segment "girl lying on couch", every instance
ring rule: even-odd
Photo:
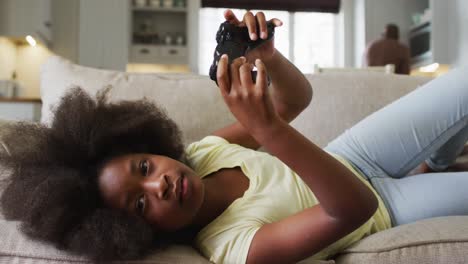
[[[142,257],[151,250],[171,243],[192,242],[207,258],[216,263],[291,263],[306,258],[327,259],[367,235],[398,225],[430,217],[468,214],[467,173],[436,173],[405,176],[420,163],[434,171],[445,171],[460,153],[468,137],[468,75],[466,70],[455,70],[427,84],[368,117],[347,131],[322,150],[288,124],[310,103],[312,96],[311,86],[304,76],[274,48],[271,40],[229,64],[226,55],[218,63],[217,80],[221,94],[237,122],[183,148],[178,128],[161,109],[146,100],[107,103],[105,90],[95,100],[78,87],[64,96],[58,106],[51,126],[22,123],[13,124],[3,139],[8,143],[6,151],[0,153],[0,162],[12,171],[11,180],[0,201],[6,218],[22,221],[22,231],[34,238],[48,241],[60,248],[98,259],[132,259]],[[252,39],[265,38],[266,19],[262,11],[254,15],[248,11],[240,22],[229,9],[225,14],[226,19],[237,26],[248,27]],[[254,64],[258,70],[256,81],[252,81],[250,72]],[[267,87],[267,72],[271,79],[271,88]],[[269,153],[256,151],[262,145]],[[281,26],[281,21],[273,18],[274,25]]]

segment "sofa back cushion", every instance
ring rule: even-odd
[[[166,109],[168,114],[180,127],[184,136],[184,142],[188,143],[200,139],[214,131],[235,121],[229,110],[225,105],[217,87],[207,76],[188,74],[152,74],[128,73],[96,69],[76,65],[59,57],[52,57],[43,66],[41,76],[41,95],[43,104],[41,122],[50,123],[53,113],[53,108],[66,91],[75,86],[80,86],[94,96],[101,88],[111,85],[110,101],[124,100],[134,100],[146,97]],[[307,137],[317,144],[322,147],[345,130],[366,116],[428,81],[428,78],[360,72],[356,73],[320,74],[316,75],[310,74],[306,76],[313,86],[314,96],[312,103],[292,124]]]

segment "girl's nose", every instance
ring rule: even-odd
[[[157,178],[148,179],[148,180],[144,182],[143,186],[146,192],[150,194],[154,194],[157,198],[161,199],[165,199],[170,195],[171,187],[172,184],[169,181],[167,175],[163,175]]]

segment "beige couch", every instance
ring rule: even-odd
[[[41,94],[43,101],[42,122],[49,122],[51,117],[51,109],[61,95],[73,85],[81,86],[93,94],[106,85],[114,85],[110,100],[129,99],[137,99],[145,96],[158,102],[181,127],[186,143],[196,140],[216,129],[233,122],[233,118],[224,104],[214,83],[205,76],[178,74],[130,74],[93,69],[74,65],[57,57],[52,57],[43,67],[41,79]],[[311,105],[291,124],[310,139],[322,146],[364,117],[381,107],[428,81],[429,79],[376,73],[341,73],[334,74],[307,75],[314,89],[314,98]],[[331,261],[310,261],[306,260],[300,263],[336,263],[340,264],[361,263],[468,263],[468,216],[455,216],[430,219],[402,226],[372,235],[355,244]],[[17,223],[0,219],[0,263],[87,263],[88,261],[78,256],[73,256],[44,244],[27,239],[16,230]],[[192,248],[175,245],[161,253],[151,255],[147,258],[134,263],[209,263]],[[8,173],[0,168],[5,178]],[[4,184],[0,181],[0,191]]]

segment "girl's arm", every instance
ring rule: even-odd
[[[312,89],[310,84],[303,74],[279,52],[277,50],[274,55],[268,62],[273,71],[270,75],[271,79],[271,90],[274,108],[281,119],[288,123],[292,121],[296,117],[307,107],[311,100],[312,96]],[[254,139],[242,125],[240,122],[235,123],[220,129],[211,134],[225,138],[229,142],[253,149],[257,149],[262,145],[258,141]],[[238,67],[246,60],[242,58],[238,58],[229,67]]]
[[[273,55],[270,59],[263,61],[268,69],[269,76],[271,77],[271,89],[270,91],[273,103],[276,111],[283,120],[291,121],[305,109],[310,103],[312,99],[313,91],[311,85],[302,72],[298,69],[278,51],[276,49]]]
[[[258,58],[262,59],[268,67],[271,80],[271,91],[274,108],[281,119],[288,123],[300,114],[309,104],[312,98],[312,88],[309,82],[300,71],[279,52],[274,47],[274,38],[259,47],[246,54],[246,58],[247,62],[252,63]],[[220,129],[211,134],[222,137],[231,143],[238,144],[248,148],[257,149],[261,146],[246,130],[239,122]],[[266,20],[264,15],[261,11],[254,16],[251,12],[247,12],[241,23],[229,9],[225,13],[225,19],[239,26],[244,26],[248,27],[250,32],[254,32],[257,37],[261,36],[262,31],[266,34]],[[243,63],[242,59],[237,59],[230,67],[237,67]],[[277,26],[281,26],[282,22],[276,19],[270,20]],[[260,32],[256,32],[256,24],[259,23]]]
[[[257,232],[252,241],[247,258],[247,263],[284,263],[295,262],[312,255],[359,227],[373,215],[377,207],[377,200],[370,189],[366,186],[350,171],[338,161],[311,142],[279,117],[273,106],[273,102],[267,88],[266,73],[266,66],[257,59],[256,64],[258,71],[257,81],[253,83],[250,76],[251,65],[247,63],[232,64],[228,78],[228,63],[227,56],[223,55],[218,65],[218,82],[221,93],[226,103],[239,122],[256,141],[261,144],[273,155],[280,159],[300,176],[321,203],[281,221],[262,226]]]

